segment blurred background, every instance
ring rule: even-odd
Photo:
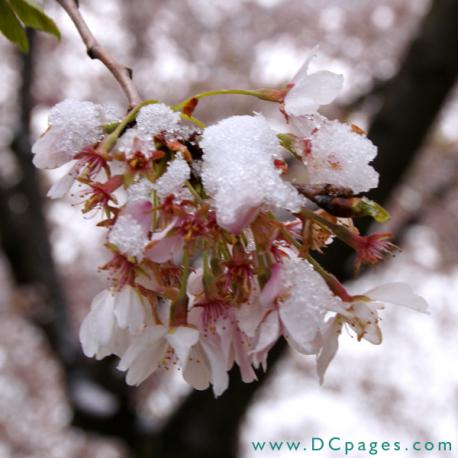
[[[109,72],[97,61],[90,60],[70,20],[55,2],[47,1],[44,7],[63,32],[59,43],[45,35],[30,34],[31,53],[24,57],[3,38],[0,42],[0,458],[154,457],[165,458],[249,458],[257,456],[289,457],[292,452],[254,452],[250,442],[339,436],[351,441],[450,441],[458,447],[458,301],[458,89],[454,86],[458,69],[458,0],[190,0],[80,0],[81,10],[97,38],[122,62],[133,68],[136,82],[143,96],[173,103],[203,89],[272,87],[288,82],[316,44],[321,45],[311,70],[324,68],[345,74],[345,91],[335,104],[323,112],[328,116],[355,123],[367,130],[380,151],[375,166],[381,175],[381,187],[371,195],[391,211],[392,221],[381,229],[393,231],[403,251],[354,282],[351,277],[351,265],[345,251],[331,249],[326,264],[357,292],[388,281],[406,281],[430,302],[431,316],[387,306],[383,316],[384,345],[372,346],[343,333],[339,353],[330,368],[323,388],[318,385],[313,358],[293,355],[280,345],[273,350],[268,373],[257,384],[243,385],[233,373],[230,389],[215,402],[211,392],[190,392],[178,376],[158,372],[138,389],[127,388],[113,360],[91,361],[82,356],[77,337],[79,325],[94,295],[105,287],[105,277],[96,271],[106,258],[95,221],[82,216],[73,198],[55,202],[43,198],[51,182],[66,171],[37,172],[31,164],[30,144],[46,127],[50,106],[68,97],[84,99],[125,109],[125,100]],[[199,117],[208,123],[224,116],[262,111],[275,123],[279,119],[276,106],[236,96],[208,99],[198,107]],[[366,452],[354,452],[353,457],[368,456]],[[419,456],[412,451],[401,456]]]

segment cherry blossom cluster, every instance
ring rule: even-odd
[[[49,115],[49,128],[33,146],[35,166],[47,169],[67,165],[69,171],[50,188],[49,198],[61,198],[71,190],[81,198],[83,212],[99,215],[98,226],[106,231],[105,245],[112,258],[100,268],[108,273],[110,286],[95,297],[80,329],[80,338],[85,355],[99,359],[114,354],[120,358],[118,368],[126,373],[127,384],[138,385],[156,370],[177,367],[188,384],[201,391],[211,384],[216,397],[228,388],[230,369],[238,365],[243,382],[254,382],[258,369],[266,370],[268,352],[282,336],[296,352],[315,356],[320,381],[336,352],[342,328],[346,327],[360,339],[380,344],[379,311],[387,302],[426,311],[428,305],[405,284],[392,283],[353,297],[313,256],[338,239],[356,251],[356,266],[376,263],[395,249],[385,232],[362,236],[353,224],[353,218],[370,217],[383,222],[388,216],[382,207],[360,195],[378,185],[378,174],[370,164],[376,155],[376,148],[359,127],[328,119],[317,112],[320,106],[331,103],[342,89],[343,76],[327,71],[308,73],[308,60],[289,84],[281,89],[228,90],[204,92],[172,107],[153,100],[144,101],[122,117],[110,109],[88,102],[67,100],[56,105]],[[232,116],[208,127],[193,115],[199,101],[209,95],[244,94],[277,103],[285,119],[284,132],[275,132],[262,114]],[[287,173],[290,163],[301,171],[293,181]]]

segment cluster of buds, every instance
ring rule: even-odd
[[[324,251],[336,238],[356,250],[357,264],[374,264],[394,250],[387,233],[360,236],[351,219],[366,216],[384,222],[388,214],[377,204],[359,195],[378,185],[378,175],[370,164],[377,150],[360,128],[327,119],[316,112],[321,105],[331,103],[342,87],[342,76],[326,71],[309,74],[307,61],[290,84],[281,89],[225,90],[202,93],[171,107],[153,100],[142,102],[121,119],[102,106],[68,99],[52,108],[47,132],[33,145],[34,163],[38,168],[54,168],[70,162],[69,170],[49,191],[50,198],[60,198],[76,186],[83,200],[83,212],[94,212],[101,217],[97,225],[106,230],[105,246],[113,256],[101,269],[108,272],[110,286],[95,297],[79,332],[85,355],[100,358],[113,354],[120,358],[119,369],[127,372],[126,383],[138,385],[157,369],[179,368],[185,380],[196,389],[207,389],[211,383],[216,397],[225,391],[229,384],[228,371],[237,364],[244,382],[254,381],[260,365],[265,370],[269,351],[282,336],[297,352],[316,356],[320,381],[335,354],[342,327],[346,326],[360,338],[376,344],[381,342],[378,311],[386,303],[396,303],[425,312],[427,304],[404,284],[389,284],[352,297],[340,282],[316,262],[314,253]],[[246,94],[279,104],[288,132],[276,133],[261,114],[233,116],[207,127],[193,115],[199,100],[215,94]],[[287,181],[288,156],[303,172],[295,181]]]

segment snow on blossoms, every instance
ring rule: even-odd
[[[318,113],[319,106],[333,102],[342,85],[342,76],[326,71],[308,74],[308,61],[284,89],[224,90],[198,94],[172,107],[149,99],[132,108],[124,117],[94,103],[70,100],[58,104],[51,110],[48,129],[33,146],[34,164],[40,168],[70,167],[48,192],[51,198],[63,197],[73,186],[84,213],[93,213],[105,235],[105,246],[111,257],[100,269],[107,273],[109,286],[95,297],[79,331],[84,354],[99,359],[112,354],[120,357],[118,369],[126,372],[126,383],[138,385],[155,372],[177,368],[192,387],[201,390],[211,387],[217,397],[229,386],[229,371],[236,366],[244,383],[257,380],[258,371],[267,369],[269,352],[279,339],[285,339],[295,351],[316,357],[320,382],[338,347],[338,339],[344,325],[360,340],[382,343],[379,315],[384,303],[399,304],[425,312],[428,305],[405,285],[386,285],[359,295],[350,295],[340,281],[318,263],[314,255],[325,252],[330,243],[344,243],[356,251],[356,267],[375,264],[396,249],[385,232],[362,236],[353,223],[353,218],[369,217],[381,222],[389,218],[384,208],[360,194],[378,185],[378,173],[369,165],[376,155],[376,148],[359,128],[327,119]],[[276,133],[262,114],[232,116],[208,127],[193,114],[200,100],[213,95],[240,93],[279,103],[286,120],[284,130]],[[291,164],[302,172],[295,181],[289,179],[288,168]]]
[[[206,190],[212,196],[219,225],[233,233],[238,233],[253,221],[259,208],[265,205],[296,211],[304,204],[304,200],[292,185],[281,178],[275,166],[274,159],[280,157],[280,141],[261,114],[254,116],[234,116],[221,121],[217,124],[206,129],[202,136],[201,146],[204,152],[201,177]]]

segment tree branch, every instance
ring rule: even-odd
[[[119,63],[101,46],[92,33],[79,10],[78,3],[74,0],[56,0],[67,13],[75,25],[87,49],[88,54],[91,59],[97,59],[101,61],[111,73],[120,85],[128,100],[130,109],[142,101],[141,97],[135,85],[132,80],[132,70],[129,68]]]

